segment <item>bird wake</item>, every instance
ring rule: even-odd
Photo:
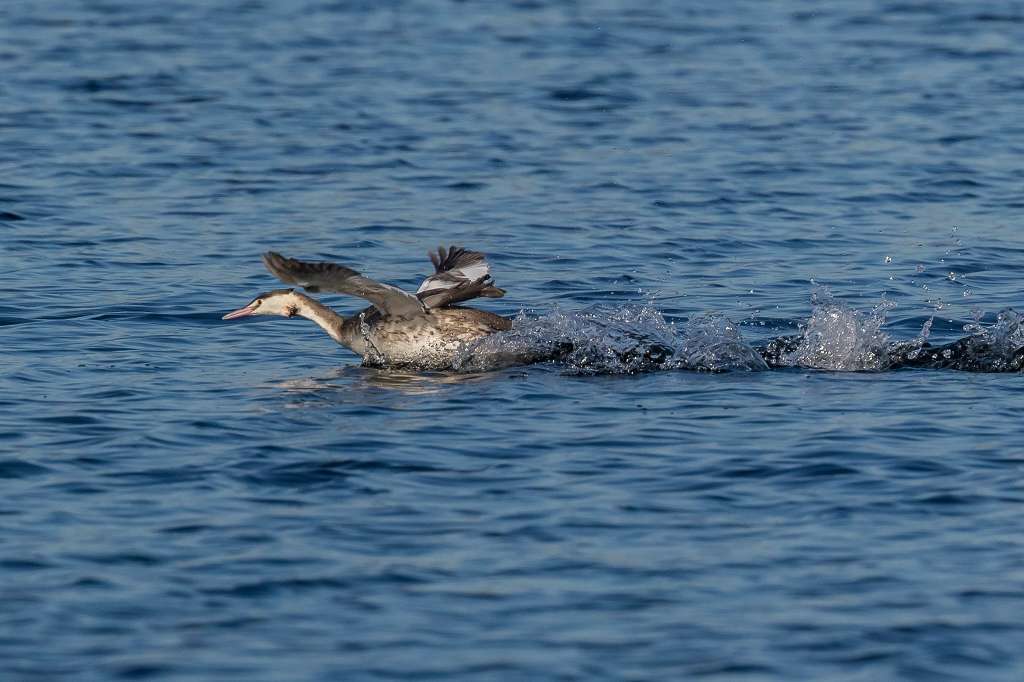
[[[1003,310],[992,325],[971,324],[964,327],[968,335],[954,343],[937,346],[928,343],[928,323],[916,339],[894,342],[883,329],[887,312],[896,306],[888,300],[863,313],[826,297],[814,297],[812,315],[798,327],[801,333],[772,339],[760,346],[745,340],[739,326],[721,314],[700,315],[685,322],[669,322],[653,305],[597,306],[570,312],[558,309],[534,319],[520,313],[510,331],[494,334],[466,346],[457,356],[452,368],[461,372],[477,372],[545,361],[562,363],[567,373],[580,375],[627,374],[667,370],[683,370],[713,372],[762,370],[791,367],[837,371],[878,371],[908,367],[944,368],[980,372],[1019,372],[1024,366],[1024,317],[1012,310]]]

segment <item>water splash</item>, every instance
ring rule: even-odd
[[[987,326],[977,319],[962,328],[970,335],[959,342],[963,349],[963,357],[957,365],[963,368],[978,371],[1020,371],[1024,366],[1024,316],[1012,309],[1004,309],[997,315],[995,324]]]
[[[894,303],[885,299],[868,313],[857,311],[842,303],[834,301],[830,293],[824,289],[817,289],[812,295],[813,312],[804,329],[803,338],[796,349],[785,358],[785,364],[803,367],[839,371],[864,371],[885,369],[889,363],[889,336],[880,329],[885,322],[886,312],[895,307]]]
[[[924,350],[929,344],[929,340],[934,323],[934,314],[923,323],[921,330],[916,338],[910,341],[896,342],[887,350],[889,355],[890,363],[897,362],[901,360],[910,361],[914,361],[918,359]]]
[[[371,330],[366,318],[365,312],[359,312],[359,327],[366,349],[364,356],[364,364],[371,366],[382,366],[386,364],[386,358],[377,348],[371,338]]]
[[[743,370],[752,371],[767,369],[767,364],[759,352],[744,341],[737,326],[722,314],[708,314],[689,321],[684,330],[683,342],[672,359],[673,368],[709,371]]]
[[[974,338],[985,341],[996,351],[1006,353],[1012,353],[1024,346],[1024,316],[1012,309],[1004,309],[997,315],[996,322],[988,327],[981,323],[980,319],[976,319],[972,322],[964,325],[963,329]]]
[[[737,326],[722,315],[702,316],[680,326],[666,320],[658,310],[649,305],[605,306],[599,305],[580,311],[566,312],[558,309],[533,320],[522,314],[514,321],[512,330],[487,337],[466,347],[454,362],[456,371],[485,371],[516,365],[549,360],[562,362],[570,374],[632,374],[657,370],[678,369],[714,371],[767,369],[767,365],[755,349],[743,340]]]
[[[921,331],[918,338],[920,339],[922,345],[926,343],[931,333],[932,328],[934,323],[934,314],[930,318],[923,323]]]
[[[955,343],[936,347],[929,344],[934,318],[927,319],[916,339],[892,341],[882,328],[894,303],[884,299],[870,311],[859,311],[833,299],[826,289],[818,288],[812,296],[813,311],[798,336],[778,337],[759,350],[746,342],[737,325],[721,314],[700,315],[684,323],[669,322],[652,305],[600,306],[569,312],[558,309],[534,319],[521,312],[510,331],[488,336],[464,348],[452,366],[457,372],[484,372],[511,366],[556,360],[570,375],[629,374],[662,370],[684,370],[714,372],[763,370],[772,367],[797,367],[835,371],[878,371],[898,367],[941,367],[973,371],[1017,371],[1024,365],[1024,316],[1009,309],[1000,313],[994,325],[984,326],[978,321],[964,326],[969,335]]]

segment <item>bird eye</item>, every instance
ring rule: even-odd
[[[256,299],[253,303],[253,305],[257,307],[261,305],[262,303],[262,299]]]

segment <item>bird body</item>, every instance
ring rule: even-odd
[[[225,315],[224,320],[253,315],[279,315],[287,318],[300,317],[313,321],[340,344],[362,356],[364,364],[370,366],[433,369],[451,368],[460,350],[466,344],[512,327],[511,320],[486,311],[452,304],[478,297],[501,297],[505,292],[494,286],[484,254],[455,247],[442,249],[430,254],[436,272],[426,279],[415,294],[370,279],[347,267],[331,263],[310,263],[287,258],[270,251],[262,257],[272,274],[286,283],[298,285],[311,292],[319,291],[350,294],[370,301],[373,305],[354,315],[344,317],[314,298],[293,289],[276,290],[259,295],[244,307]]]
[[[494,333],[511,329],[511,320],[486,311],[465,307],[453,307],[428,310],[422,314],[405,318],[383,317],[375,315],[373,311],[362,319],[357,318],[347,323],[352,341],[350,347],[363,356],[364,364],[375,366],[412,367],[427,369],[440,369],[451,368],[456,355],[464,345]]]

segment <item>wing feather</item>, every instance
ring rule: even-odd
[[[494,285],[490,274],[490,267],[484,254],[454,246],[447,248],[441,245],[436,252],[427,252],[435,268],[435,273],[424,280],[417,290],[417,295],[428,308],[438,308],[479,297],[502,297],[505,292]]]
[[[406,316],[422,313],[425,305],[417,296],[392,286],[371,279],[350,268],[330,262],[307,262],[285,257],[273,251],[263,254],[262,260],[269,271],[282,282],[302,287],[310,292],[329,292],[346,294],[366,299],[386,316]]]

